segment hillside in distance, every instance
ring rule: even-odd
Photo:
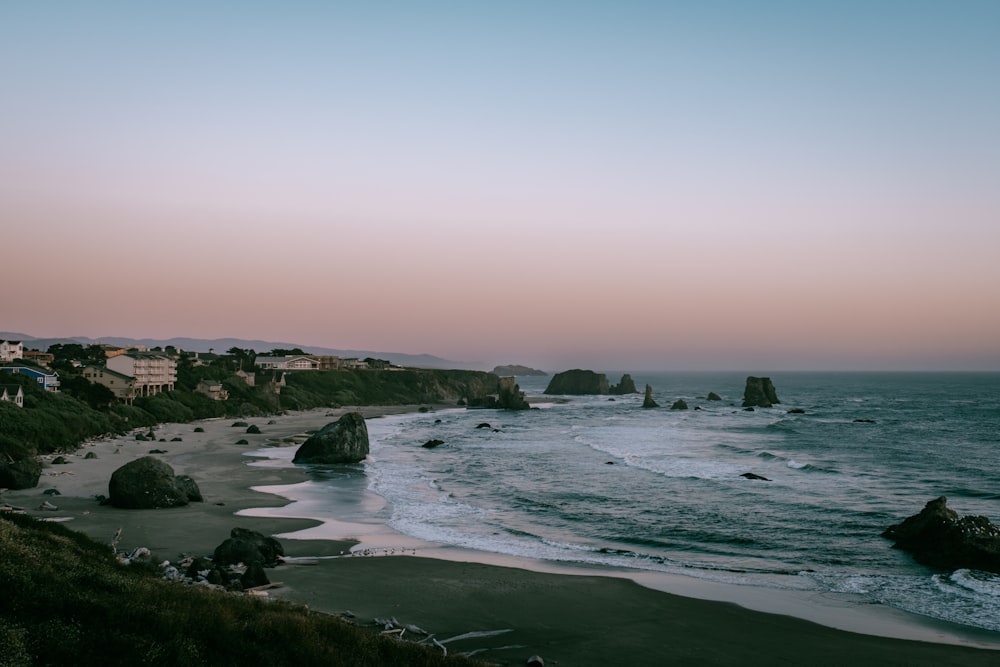
[[[428,354],[415,354],[366,350],[348,350],[306,345],[298,343],[231,338],[206,339],[179,337],[165,339],[112,337],[93,338],[78,336],[71,336],[55,338],[37,338],[27,334],[12,332],[0,332],[0,340],[21,340],[27,348],[37,348],[43,351],[55,343],[75,343],[87,345],[100,343],[125,347],[139,345],[149,348],[171,346],[186,351],[223,353],[231,348],[252,349],[259,354],[275,349],[300,349],[311,354],[338,356],[344,358],[365,358],[369,357],[387,360],[396,365],[410,367],[482,370],[485,364],[477,362],[455,361]]]

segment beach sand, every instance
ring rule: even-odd
[[[452,653],[488,649],[478,657],[500,664],[523,665],[530,655],[542,655],[548,665],[873,665],[1000,665],[1000,635],[969,631],[884,610],[869,610],[847,605],[826,612],[855,618],[854,625],[872,632],[920,637],[930,642],[845,631],[787,615],[752,610],[755,591],[726,592],[697,581],[686,582],[691,595],[717,599],[700,599],[668,593],[596,569],[552,567],[550,572],[479,562],[463,562],[459,550],[431,549],[371,556],[342,555],[358,542],[279,538],[290,561],[266,572],[272,581],[281,583],[269,595],[308,605],[313,610],[337,614],[349,611],[357,624],[369,624],[378,616],[421,627],[442,641],[469,632],[509,631],[446,643]],[[244,454],[283,440],[287,441],[336,420],[343,411],[318,411],[243,420],[261,427],[261,435],[251,435],[228,419],[156,427],[157,441],[136,441],[133,435],[86,444],[62,465],[46,464],[37,489],[4,492],[2,501],[22,507],[38,518],[61,521],[105,544],[121,529],[119,548],[148,547],[156,559],[176,561],[183,555],[210,555],[236,525],[276,536],[316,526],[316,521],[234,514],[241,509],[286,506],[285,499],[250,489],[308,480],[306,470],[249,465],[252,460]],[[124,510],[100,505],[93,497],[108,494],[107,483],[116,468],[153,450],[179,474],[189,474],[199,485],[205,501],[174,509]],[[415,409],[416,405],[393,408],[362,408],[367,418]],[[56,511],[37,509],[46,500],[58,507]],[[788,613],[810,616],[787,603]],[[42,495],[48,488],[57,489],[61,495]],[[90,451],[98,458],[83,458]]]

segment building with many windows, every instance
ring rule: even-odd
[[[177,377],[175,361],[169,357],[161,354],[145,352],[130,352],[107,358],[106,368],[135,379],[134,389],[137,396],[152,395],[173,390]]]
[[[112,391],[116,398],[130,404],[137,394],[134,377],[115,371],[104,366],[89,365],[81,368],[81,375],[90,382],[103,385]]]

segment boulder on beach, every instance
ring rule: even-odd
[[[294,454],[293,463],[312,464],[339,464],[356,463],[364,460],[369,452],[369,438],[365,420],[361,412],[351,412],[342,416],[338,421],[328,424],[307,439]]]
[[[19,490],[37,487],[42,471],[42,463],[37,459],[30,456],[13,462],[0,461],[0,488],[6,488],[12,490]]]
[[[150,509],[183,506],[192,501],[201,501],[201,494],[194,480],[186,476],[176,477],[171,466],[164,462],[151,456],[144,456],[121,466],[112,474],[109,484],[109,502],[116,507],[127,509]]]
[[[238,563],[243,563],[248,566],[255,563],[265,566],[273,566],[277,564],[279,557],[286,555],[279,541],[272,537],[266,536],[258,532],[238,527],[231,529],[230,537],[216,547],[212,560],[217,565],[234,565]]]
[[[894,540],[893,547],[909,552],[917,562],[930,566],[952,570],[966,568],[1000,573],[1000,529],[985,516],[961,516],[946,506],[947,498],[942,496],[928,502],[922,511],[886,529],[881,536]]]
[[[610,389],[607,377],[603,374],[588,370],[574,369],[555,374],[543,393],[550,395],[604,395],[609,394]]]
[[[771,407],[775,404],[780,403],[776,394],[776,391],[770,378],[766,377],[757,377],[749,376],[746,380],[742,407]]]

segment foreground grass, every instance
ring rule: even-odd
[[[57,524],[41,522],[25,516],[2,514],[0,518],[0,667],[35,665],[215,665],[352,665],[478,665],[462,657],[444,658],[437,650],[388,638],[331,616],[315,613],[296,605],[169,583],[159,578],[158,568],[119,565],[108,547]]]

